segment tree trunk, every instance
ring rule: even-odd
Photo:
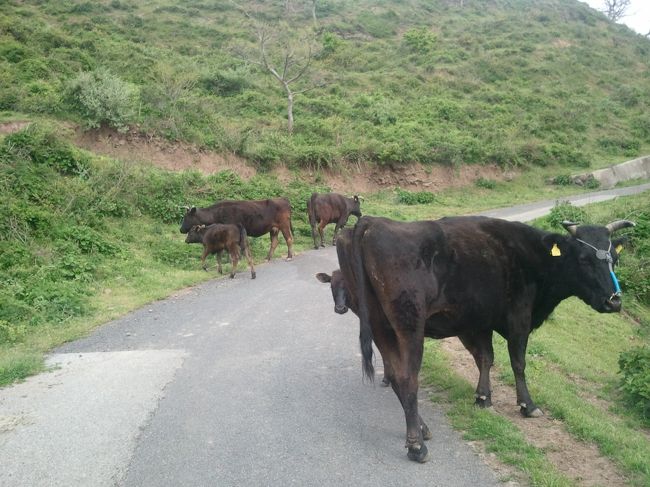
[[[287,128],[290,135],[293,133],[293,126],[294,122],[293,117],[293,94],[287,85],[284,86],[287,92],[287,108],[288,120],[288,124]]]

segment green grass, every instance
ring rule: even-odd
[[[605,166],[650,152],[649,77],[650,42],[575,0],[497,0],[486,4],[403,0],[333,0],[317,4],[318,28],[314,33],[310,13],[299,4],[287,18],[280,2],[236,2],[300,49],[310,37],[314,56],[306,76],[294,84],[295,91],[314,88],[295,97],[295,133],[287,135],[285,94],[274,79],[250,61],[257,58],[254,26],[230,0],[176,2],[161,0],[145,3],[128,0],[71,0],[66,3],[10,0],[0,4],[0,109],[35,116],[49,116],[90,126],[102,123],[193,143],[222,152],[233,152],[264,169],[280,163],[314,170],[336,166],[353,166],[358,162],[392,166],[413,162],[448,165],[495,163],[505,168],[560,166],[563,173]],[[267,51],[276,62],[281,52],[278,44],[270,44]]]
[[[425,343],[425,352],[423,360],[422,375],[425,383],[433,389],[432,400],[443,403],[453,427],[462,431],[465,440],[482,442],[488,452],[494,453],[500,461],[514,467],[525,475],[533,486],[561,487],[574,485],[569,479],[558,471],[546,457],[544,451],[529,444],[517,427],[504,418],[489,410],[477,408],[473,405],[473,387],[455,373],[450,367],[437,342],[428,339]]]

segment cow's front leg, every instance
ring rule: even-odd
[[[525,379],[525,368],[526,364],[525,355],[527,346],[528,334],[520,334],[516,335],[511,335],[508,339],[508,348],[511,364],[515,378],[517,397],[517,402],[521,409],[521,413],[526,417],[538,417],[543,415],[543,411],[535,405],[530,396]]]
[[[472,355],[479,370],[479,379],[475,396],[475,404],[480,407],[484,408],[491,407],[490,369],[494,361],[494,356],[492,342],[493,330],[488,330],[478,333],[458,336],[465,347]]]

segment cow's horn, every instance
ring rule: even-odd
[[[562,222],[562,226],[573,236],[576,236],[576,231],[579,224],[577,223],[566,220]]]
[[[635,226],[635,223],[631,221],[627,220],[617,220],[606,225],[606,227],[610,234],[614,233],[614,232],[624,228],[631,227]]]

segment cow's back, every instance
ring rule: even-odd
[[[211,216],[215,223],[242,224],[249,236],[258,237],[270,232],[272,228],[280,228],[290,221],[291,213],[291,208],[288,199],[284,198],[273,198],[273,199],[250,201],[222,201],[205,210],[210,210]]]

